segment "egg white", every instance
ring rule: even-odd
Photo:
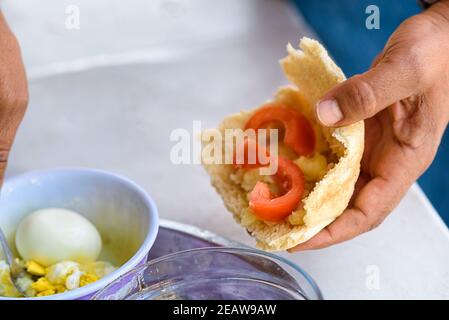
[[[21,221],[16,232],[16,247],[21,257],[25,260],[33,260],[44,266],[48,266],[63,261],[72,261],[84,264],[94,262],[99,256],[102,246],[101,236],[95,226],[88,220],[79,214],[70,210],[59,208],[47,208],[33,212]]]

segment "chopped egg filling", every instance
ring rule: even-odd
[[[301,156],[293,162],[303,171],[306,181],[310,182],[315,182],[321,180],[324,176],[328,170],[327,158],[319,153],[315,153],[312,157]]]
[[[60,293],[82,287],[96,281],[110,273],[116,269],[112,264],[104,261],[98,261],[84,265],[70,261],[63,261],[52,265],[46,268],[33,260],[24,262],[20,261],[26,269],[28,275],[22,278],[18,279],[17,283],[22,291],[24,291],[30,296],[45,296]],[[0,260],[0,296],[13,297],[19,297],[21,296],[12,282],[10,276],[10,272],[8,264],[4,260]]]
[[[279,143],[279,154],[289,157],[300,168],[304,175],[305,181],[305,187],[303,195],[303,200],[313,190],[317,182],[321,180],[332,167],[333,164],[329,162],[327,157],[319,152],[315,152],[312,156],[295,156],[284,144]],[[258,167],[253,169],[238,169],[231,174],[230,179],[237,185],[247,192],[248,199],[251,192],[258,181],[266,183],[273,194],[279,194],[279,188],[274,180],[272,176],[260,175]],[[292,225],[304,225],[303,219],[306,211],[302,208],[302,203],[300,203],[297,209],[285,219]],[[244,226],[248,226],[259,220],[248,207],[240,213],[240,223]]]

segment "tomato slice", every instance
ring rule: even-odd
[[[252,212],[261,220],[274,222],[282,220],[289,215],[292,211],[296,209],[302,198],[305,183],[304,176],[299,167],[294,164],[291,160],[283,157],[278,157],[278,170],[275,176],[283,190],[287,192],[281,196],[275,198],[270,191],[267,184],[259,181],[250,193],[249,206]]]
[[[257,110],[247,123],[245,129],[254,129],[256,131],[271,122],[277,121],[281,122],[285,129],[284,139],[284,143],[295,151],[299,155],[309,155],[313,153],[315,146],[315,135],[312,127],[307,119],[302,114],[295,110],[281,105],[270,104]]]
[[[252,190],[249,196],[249,208],[260,220],[276,222],[286,218],[291,212],[297,208],[303,196],[305,181],[303,173],[300,168],[289,159],[279,155],[277,159],[278,165],[278,170],[274,177],[277,183],[282,191],[280,196],[273,195],[266,183],[259,181]],[[280,122],[283,126],[285,130],[284,139],[284,143],[299,155],[309,155],[314,152],[315,144],[315,135],[312,127],[306,118],[298,112],[290,108],[280,105],[270,104],[256,111],[246,124],[245,129],[252,129],[257,130],[266,126],[274,122]],[[255,141],[251,141],[246,137],[243,149],[245,153],[243,157],[243,164],[236,164],[237,152],[234,155],[234,166],[238,168],[255,168],[263,166],[259,160],[259,153],[264,153],[271,158],[267,149],[262,150],[260,145]],[[257,155],[252,164],[249,160],[249,154]]]

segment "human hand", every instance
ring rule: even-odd
[[[335,87],[322,98],[316,109],[317,117],[323,125],[332,126],[346,125],[365,119],[366,130],[365,137],[365,150],[361,165],[361,171],[351,203],[341,216],[311,239],[289,250],[294,251],[323,248],[352,238],[377,227],[395,207],[411,186],[433,161],[449,119],[449,1],[441,1],[426,11],[403,22],[390,38],[381,54],[376,58],[371,69],[363,74],[355,76]]]
[[[6,168],[8,157],[16,132],[25,112],[28,101],[28,93],[27,82],[18,42],[8,27],[6,22],[0,11],[0,187],[3,181],[4,173]]]

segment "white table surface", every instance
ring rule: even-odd
[[[86,166],[110,170],[127,176],[143,186],[157,202],[162,217],[196,225],[247,244],[253,243],[244,230],[236,225],[209,184],[207,176],[199,165],[175,166],[169,161],[170,131],[178,127],[190,129],[193,120],[202,120],[204,127],[213,127],[228,113],[257,105],[271,96],[279,86],[286,83],[276,61],[285,55],[284,45],[289,41],[296,44],[301,36],[313,34],[294,10],[283,1],[269,0],[226,1],[190,0],[143,1],[81,0],[41,0],[38,7],[34,0],[5,0],[2,8],[21,42],[30,80],[31,103],[12,152],[8,172],[9,176],[33,169],[66,166]],[[449,298],[449,232],[418,186],[413,186],[399,206],[379,228],[352,241],[323,250],[293,254],[282,254],[300,265],[313,276],[323,291],[325,298],[361,299],[404,298]],[[80,6],[81,29],[73,32],[65,28],[65,7],[68,3]],[[373,275],[378,274],[378,286],[369,285]]]

